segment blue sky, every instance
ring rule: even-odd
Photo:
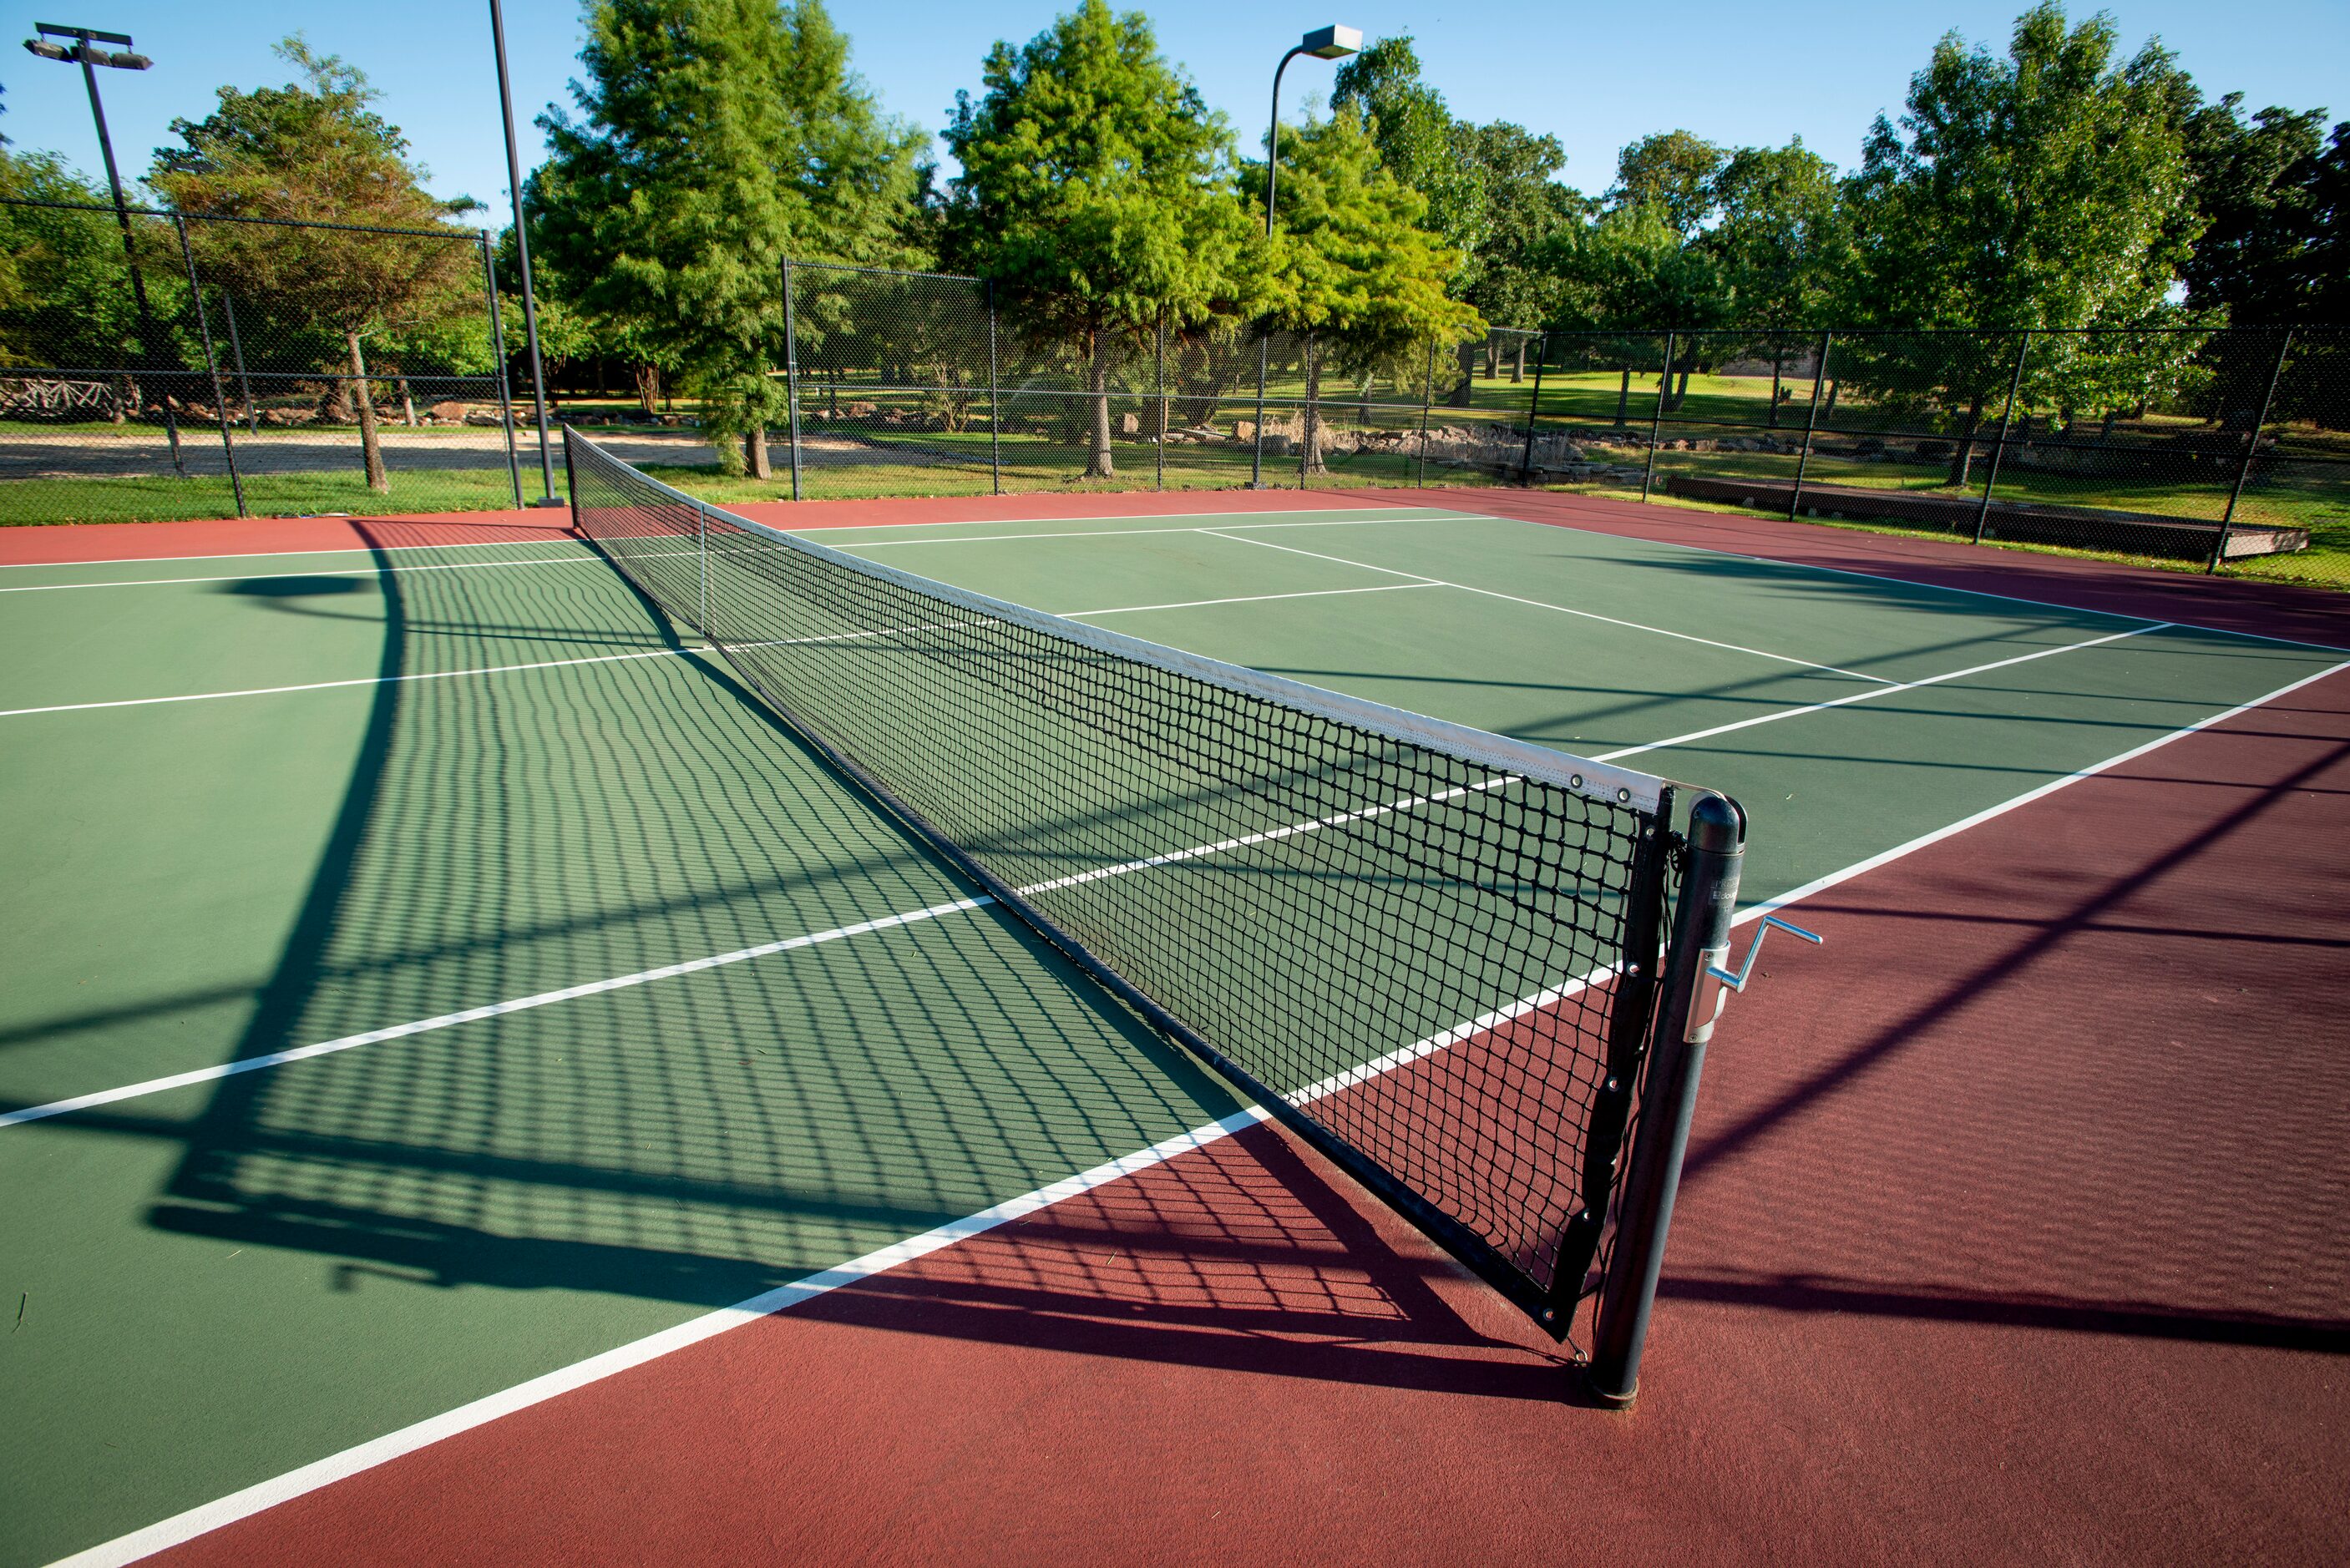
[[[1413,33],[1430,78],[1465,118],[1510,119],[1557,137],[1570,155],[1563,178],[1588,191],[1609,183],[1617,149],[1638,135],[1679,126],[1728,144],[1781,144],[1792,136],[1847,168],[1874,114],[1898,109],[1908,78],[1945,30],[2002,46],[2023,0],[1778,0],[1773,4],[1445,0],[1296,6],[1187,0],[1147,5],[1161,44],[1253,146],[1262,135],[1273,64],[1305,28],[1336,20],[1361,26],[1368,36]],[[144,169],[175,116],[202,116],[224,81],[251,88],[288,78],[270,45],[299,27],[316,47],[357,62],[383,91],[382,109],[407,131],[438,192],[504,202],[505,181],[484,0],[420,0],[320,7],[312,0],[244,0],[234,6],[191,6],[182,0],[8,0],[0,130],[21,147],[53,147],[94,174],[100,168],[78,70],[25,55],[15,41],[38,17],[132,34],[157,67],[147,73],[101,72],[109,120],[126,175]],[[2251,106],[2325,107],[2350,117],[2350,5],[2342,0],[2111,0],[2127,48],[2158,33],[2211,96],[2240,88]],[[855,64],[890,110],[935,134],[960,88],[977,88],[980,63],[993,40],[1033,36],[1070,0],[997,0],[988,5],[835,0],[833,16],[853,39]],[[507,26],[526,169],[540,143],[529,119],[551,100],[567,104],[580,36],[577,0],[507,0]],[[1284,84],[1286,113],[1327,88],[1330,67],[1301,59]]]

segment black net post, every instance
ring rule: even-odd
[[[2215,574],[2224,559],[2237,508],[2245,489],[2260,447],[2262,432],[2267,422],[2293,339],[2293,328],[2284,328],[2258,416],[2251,430],[2243,459],[2239,468],[2206,568],[2207,575]]]
[[[1788,516],[1791,522],[1799,516],[1803,485],[1819,419],[1822,391],[1826,382],[1829,358],[1833,344],[1833,330],[1823,331],[1806,425],[1794,478],[1790,494]]]
[[[994,286],[991,280],[984,284],[984,306],[987,321],[992,493],[1002,495],[1001,427],[1001,404],[999,382],[998,321]]]
[[[1522,457],[1519,482],[1523,487],[1530,483],[1533,453],[1541,398],[1544,374],[1547,355],[1547,334],[1537,338],[1534,379],[1529,404],[1527,430]]]
[[[1648,447],[1640,499],[1645,502],[1648,499],[1652,483],[1656,452],[1660,439],[1661,421],[1671,379],[1676,345],[1676,333],[1669,329],[1652,424],[1651,436]]]
[[[216,418],[227,471],[240,519],[249,515],[237,465],[225,396],[199,278],[184,218],[175,213],[172,221],[182,256],[212,388]]]
[[[494,269],[494,253],[486,231],[478,236],[488,302],[492,359],[495,369],[497,397],[515,506],[518,510],[524,506],[510,391],[506,369],[506,354]],[[567,484],[570,479],[568,449],[567,445]]]
[[[2028,328],[2022,333],[1997,438],[1993,444],[1983,493],[1978,508],[1972,542],[1981,545],[1986,530],[1989,513],[2002,456],[2008,442],[2013,415],[2033,334]]]
[[[1164,458],[1169,412],[1165,375],[1166,350],[1165,315],[1162,307],[1156,327],[1154,390],[1156,406],[1154,448],[1154,491],[1164,491]]]
[[[1602,1404],[1620,1409],[1633,1403],[1708,1043],[1722,992],[1708,983],[1707,969],[1725,963],[1742,860],[1744,828],[1743,814],[1727,798],[1709,793],[1698,796],[1691,809],[1684,870],[1665,961],[1663,993],[1613,1251],[1601,1292],[1588,1376],[1591,1393]],[[1700,1005],[1710,988],[1713,1005]]]

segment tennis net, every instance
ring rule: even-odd
[[[1153,1024],[1196,1053],[1561,1337],[1590,1284],[1655,1008],[1659,951],[1676,849],[1670,783],[1194,656],[919,577],[729,514],[655,482],[567,428],[572,502],[578,528],[671,621],[699,633],[783,719],[908,826]]]

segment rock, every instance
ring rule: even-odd
[[[455,423],[463,421],[470,411],[464,403],[453,400],[432,404],[427,411],[436,421]]]
[[[1252,443],[1255,438],[1257,427],[1254,421],[1244,420],[1236,420],[1233,424],[1233,441],[1243,443]]]
[[[1139,435],[1141,429],[1139,417],[1131,413],[1120,415],[1119,423],[1119,433],[1128,436]]]

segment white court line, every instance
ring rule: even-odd
[[[457,541],[432,544],[335,546],[313,549],[205,553],[175,556],[83,559],[51,562],[0,562],[0,570],[54,568],[83,566],[128,566],[190,561],[287,558],[347,554],[376,554],[379,549],[388,552],[473,548],[483,549],[542,547],[551,540],[539,538],[527,540],[504,539]],[[568,530],[547,530],[551,534],[561,534]]]
[[[833,544],[833,547],[851,554],[905,545],[940,545],[972,543],[1045,540],[1108,539],[1172,534],[1193,534],[1211,531],[1197,524],[1175,527],[1110,529],[962,536],[942,539],[911,538]],[[1307,521],[1258,522],[1255,516],[1277,516],[1281,514],[1230,514],[1243,519],[1223,525],[1253,529],[1350,527],[1401,522],[1464,521],[1520,521],[1445,510],[1398,508],[1388,514]],[[797,535],[828,534],[842,530],[785,529]]]
[[[994,902],[992,896],[982,895],[920,909],[552,991],[189,1071],[0,1114],[0,1128],[293,1063],[588,996],[634,987],[775,954],[979,909]]]
[[[1638,535],[1620,535],[1565,523],[1555,523],[1499,514],[1464,513],[1471,516],[1544,528],[1555,528],[1596,538],[1648,544],[1658,547],[1771,566],[1789,572],[1832,575],[1931,592],[1989,599],[2106,620],[2148,621],[2151,618],[2048,600],[1855,569],[1833,567]],[[2172,619],[2160,623],[2181,629],[2336,653],[2350,652],[2350,648]],[[1737,516],[1733,514],[1700,513],[1700,516]],[[1923,562],[1927,566],[1960,564]],[[1985,558],[1987,566],[1998,557]]]
[[[608,655],[384,677],[377,676],[260,688],[130,699],[108,700],[0,711],[0,719],[47,713],[131,707],[270,695],[421,680],[442,680],[674,656],[691,650],[667,648]],[[1058,613],[1065,618],[1086,618],[1144,611],[1197,607],[1273,599],[1394,590],[1388,586],[1375,587],[1253,596]],[[730,644],[737,650],[858,639],[976,623],[939,623],[932,625],[879,628],[862,632]]]
[[[1252,538],[1214,528],[1200,528],[1197,532],[1219,538],[1398,576],[1411,577],[1423,584],[1458,590],[1783,663],[1888,686],[1894,684],[1886,678],[1744,646],[1733,644],[1498,591]]]
[[[1607,762],[1678,745],[1770,722],[1895,694],[2061,654],[2080,650],[2169,628],[2172,623],[2156,622],[2083,641],[2064,644],[1895,685],[1886,685],[1804,706],[1747,718],[1594,756],[1593,761]]]
[[[1055,612],[1066,619],[1081,619],[1146,611],[1181,609],[1253,602],[1400,591],[1440,586],[1432,583],[1403,583],[1351,588],[1297,591],[1099,609]]]
[[[0,594],[228,582],[261,581],[316,577],[348,577],[398,576],[434,571],[470,571],[560,564],[600,564],[600,557],[584,548],[578,553],[567,556],[477,562],[441,562],[307,572],[282,572],[165,578],[0,587]],[[693,556],[698,551],[641,552],[631,559]]]
[[[664,648],[606,655],[452,670],[359,678],[270,687],[130,699],[99,701],[0,711],[0,718],[70,711],[143,706],[271,695],[394,683],[444,680],[676,656],[686,650]]]
[[[58,1568],[98,1568],[130,1563],[470,1430],[650,1362],[1097,1189],[1218,1142],[1267,1117],[1253,1106],[911,1238],[401,1428],[61,1560]],[[2350,669],[2347,660],[2042,785],[1738,913],[1733,925],[1752,921],[2177,741]],[[1330,1093],[1372,1076],[1373,1063],[1315,1085],[1307,1094]],[[1518,1013],[1571,994],[1588,981],[1589,976],[1515,1005]],[[1397,1065],[1451,1043],[1440,1034],[1394,1054]],[[1488,1017],[1487,1028],[1517,1013],[1505,1008]]]

